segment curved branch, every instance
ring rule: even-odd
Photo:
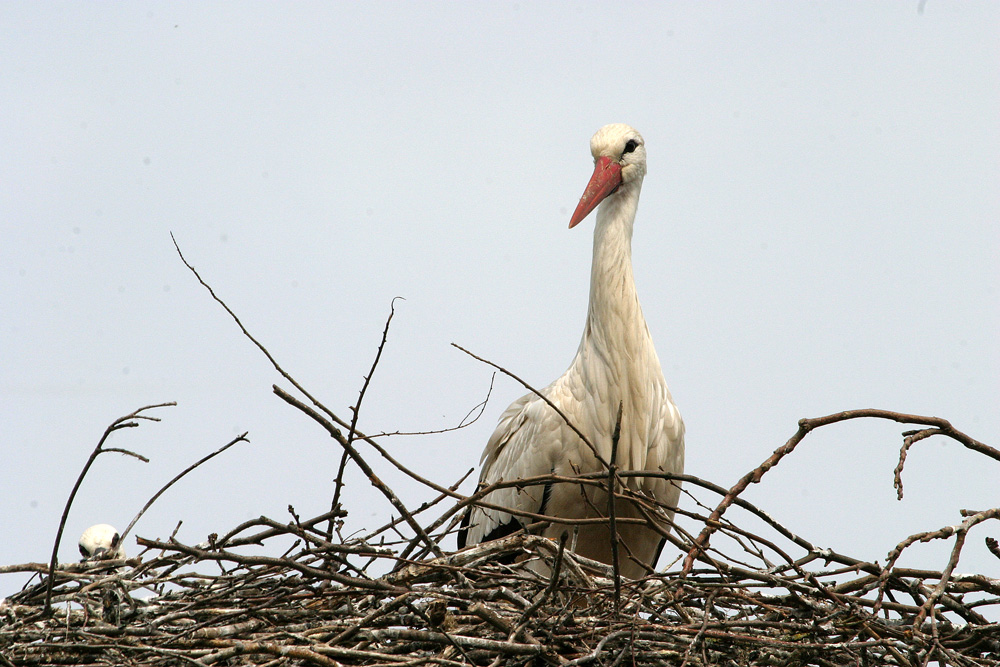
[[[83,480],[98,456],[103,452],[112,451],[131,455],[143,461],[148,462],[146,458],[128,451],[116,448],[112,449],[104,449],[104,444],[112,433],[123,428],[137,427],[139,423],[131,420],[145,419],[151,421],[161,421],[156,417],[142,415],[144,411],[163,407],[176,406],[176,401],[151,405],[140,408],[132,413],[116,420],[108,426],[97,445],[89,457],[75,483],[68,498],[61,517],[50,560],[45,602],[43,609],[43,615],[48,616],[51,612],[51,601],[55,570],[57,563],[58,551],[70,509]]]
[[[800,419],[797,432],[781,447],[756,468],[745,475],[733,486],[722,501],[712,513],[691,549],[686,556],[682,570],[683,575],[690,573],[697,553],[706,549],[711,536],[718,526],[718,521],[739,495],[752,483],[758,483],[766,472],[772,468],[785,456],[791,453],[812,429],[857,418],[877,418],[909,424],[919,424],[934,427],[935,431],[927,435],[941,434],[952,438],[968,448],[1000,461],[1000,451],[976,440],[954,428],[946,419],[916,415],[878,409],[859,409],[835,413],[822,417]],[[907,437],[912,437],[920,431],[903,434]],[[901,471],[902,461],[896,470]]]
[[[246,431],[244,433],[215,451],[205,456],[193,464],[177,475],[152,496],[127,526],[120,536],[120,540],[124,542],[125,538],[137,522],[155,501],[174,484],[193,470],[209,460],[220,454],[239,442],[248,442]]]

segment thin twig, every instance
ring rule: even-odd
[[[612,437],[611,448],[611,458],[607,476],[608,494],[608,505],[607,509],[610,535],[614,584],[614,598],[615,614],[621,613],[621,579],[619,557],[619,537],[616,519],[616,493],[617,454],[620,437],[623,406],[621,401],[618,407],[615,426]]]
[[[374,472],[370,466],[334,425],[317,412],[274,384],[273,389],[274,393],[294,407],[305,413],[326,429],[329,434],[341,445],[351,458],[360,468],[375,488],[379,490],[402,515],[407,523],[421,538],[434,553],[440,557],[444,555],[434,540],[428,536],[421,526],[413,519],[412,515],[395,494]]]
[[[245,432],[215,451],[203,457],[178,474],[153,495],[131,521],[126,528],[120,535],[120,539],[123,543],[126,537],[137,522],[142,516],[161,495],[182,478],[195,469],[204,463],[225,451],[239,442],[248,442],[247,437],[247,432]]]
[[[377,367],[386,343],[390,324],[394,315],[394,306],[396,299],[404,298],[397,296],[390,301],[390,312],[386,320],[374,360],[368,373],[365,377],[356,404],[351,407],[352,416],[347,435],[347,442],[352,445],[357,433],[356,429],[361,406],[371,380]],[[337,509],[340,504],[340,498],[343,486],[343,478],[348,458],[348,450],[344,448],[335,481],[335,490],[331,505],[331,510]],[[327,531],[327,540],[332,542],[335,522],[331,517]]]
[[[492,367],[518,382],[527,389],[545,402],[566,424],[582,441],[590,450],[594,456],[602,465],[606,470],[609,466],[608,463],[600,454],[596,448],[590,441],[565,414],[561,409],[557,406],[546,396],[522,379],[508,370],[490,361],[475,354],[456,343],[452,343],[451,345],[475,359]]]
[[[371,439],[382,438],[393,436],[421,436],[445,434],[466,428],[477,422],[483,415],[487,406],[492,393],[496,374],[492,373],[490,383],[486,396],[482,401],[471,408],[463,417],[457,425],[445,428],[417,431],[402,431],[398,430],[390,432],[383,432],[366,436]],[[474,417],[469,417],[476,413]]]

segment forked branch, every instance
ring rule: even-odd
[[[817,418],[804,418],[799,421],[799,427],[795,434],[760,465],[740,479],[729,491],[712,513],[694,544],[684,559],[683,574],[689,573],[699,552],[707,548],[711,535],[716,531],[722,516],[744,490],[752,483],[760,482],[764,474],[795,449],[800,442],[814,429],[831,424],[859,418],[877,418],[908,424],[919,424],[932,428],[916,431],[910,431],[903,434],[910,440],[904,445],[895,474],[898,491],[901,497],[901,483],[899,479],[906,451],[913,442],[934,435],[944,435],[959,442],[968,448],[1000,461],[1000,451],[976,440],[956,429],[945,419],[874,409],[860,409],[840,412]]]
[[[115,448],[103,448],[112,433],[124,428],[138,427],[139,420],[160,421],[159,418],[143,414],[145,411],[170,406],[176,406],[175,401],[143,407],[127,415],[116,420],[108,426],[80,473],[69,495],[61,517],[51,555],[48,574],[48,579],[43,614],[47,617],[51,612],[51,600],[57,562],[58,552],[68,515],[77,493],[86,475],[99,455],[106,452],[115,452],[134,457],[145,463],[149,461],[146,457],[125,449]]]

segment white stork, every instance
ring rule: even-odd
[[[573,228],[597,206],[588,314],[578,351],[566,373],[541,391],[584,434],[606,462],[610,460],[618,407],[622,406],[621,428],[616,462],[619,470],[683,472],[684,426],[661,372],[661,367],[637,297],[631,261],[631,240],[641,187],[646,171],[646,151],[642,135],[626,124],[611,124],[599,129],[590,142],[596,168],[568,226]],[[493,483],[553,473],[566,476],[607,471],[588,447],[547,403],[531,392],[515,401],[503,414],[481,457],[480,488]],[[604,517],[607,506],[606,493],[576,484],[562,484],[499,489],[484,497],[485,502],[503,507],[570,519]],[[660,534],[646,526],[619,523],[621,575],[635,579],[645,575],[655,565],[664,542]],[[458,539],[459,547],[496,539],[522,528],[525,520],[504,512],[475,507],[466,513]],[[610,565],[612,558],[609,526],[605,523],[579,527],[574,550],[581,555]],[[635,477],[625,478],[625,485],[673,508],[679,499],[680,485],[662,479]],[[617,502],[616,517],[640,517],[640,512],[629,502]],[[553,522],[540,533],[553,538],[574,527]]]
[[[100,560],[125,558],[125,551],[118,532],[114,527],[108,524],[97,524],[86,529],[79,539],[78,546],[84,560]]]

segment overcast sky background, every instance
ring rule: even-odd
[[[588,138],[606,122],[629,122],[645,136],[650,160],[634,235],[634,273],[667,380],[687,424],[687,471],[728,487],[793,435],[798,419],[869,406],[943,417],[978,440],[1000,446],[1000,279],[1000,4],[913,1],[877,3],[337,3],[1,3],[0,13],[0,434],[0,564],[47,560],[62,508],[81,467],[109,422],[147,404],[178,401],[156,413],[163,421],[120,432],[108,443],[147,455],[151,463],[103,454],[84,483],[69,519],[60,559],[77,560],[76,538],[90,523],[109,522],[122,529],[148,498],[178,471],[246,430],[251,439],[191,474],[160,499],[134,529],[139,536],[167,537],[181,519],[180,539],[192,544],[261,514],[285,521],[289,503],[305,518],[327,510],[340,452],[318,427],[271,394],[271,383],[286,384],[181,264],[169,236],[287,370],[345,419],[371,363],[393,297],[400,296],[384,355],[364,403],[359,427],[366,432],[429,430],[455,425],[486,395],[492,370],[448,345],[455,341],[541,387],[565,371],[577,347],[587,305],[593,219],[570,231],[567,222],[592,170]],[[903,425],[865,420],[818,430],[744,496],[811,541],[863,559],[879,559],[907,535],[960,522],[959,510],[997,507],[998,464],[941,437],[921,442],[909,453],[901,503],[891,486]],[[475,465],[501,411],[524,390],[500,376],[482,420],[456,434],[388,439],[385,446],[420,473],[449,484]],[[352,529],[376,526],[391,514],[386,501],[354,474],[344,500]],[[1000,529],[994,522],[972,532],[960,570],[1000,576],[1000,564],[982,544]],[[412,507],[431,497],[371,455],[375,467]],[[916,546],[903,562],[942,569],[949,545]],[[23,574],[0,580],[0,595],[21,587]]]

